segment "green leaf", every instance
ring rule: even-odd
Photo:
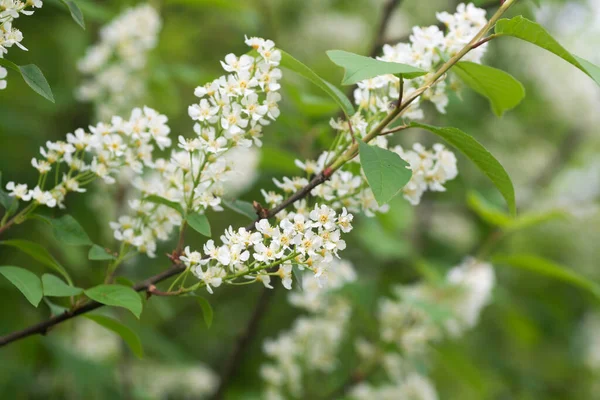
[[[584,69],[584,72],[589,76],[599,85],[600,85],[600,67],[599,67],[584,59],[575,55],[573,55],[575,59],[579,62]]]
[[[20,267],[8,266],[0,266],[0,274],[10,281],[18,290],[20,290],[29,302],[36,307],[38,306],[42,298],[42,283],[36,275],[29,271]]]
[[[202,310],[204,320],[207,327],[208,328],[210,328],[212,324],[213,320],[213,314],[214,316],[213,310],[209,302],[209,301],[202,297],[197,297],[197,300]]]
[[[227,200],[223,199],[222,201],[224,205],[233,211],[245,216],[254,221],[257,217],[256,211],[253,206],[253,205],[247,202],[238,200]]]
[[[174,201],[167,200],[167,199],[157,195],[151,195],[146,197],[142,200],[146,201],[153,202],[152,203],[164,205],[171,208],[175,210],[183,216],[185,214],[183,209],[181,205],[178,203]]]
[[[51,220],[54,235],[56,239],[65,244],[74,246],[93,245],[93,243],[81,225],[72,216],[67,214],[59,218]]]
[[[600,86],[600,68],[586,60],[573,55],[563,47],[540,25],[521,16],[517,16],[511,19],[500,19],[495,26],[495,33],[498,35],[505,35],[518,38],[536,45],[548,51],[553,53],[578,68],[589,76]]]
[[[552,209],[541,212],[531,212],[522,214],[515,218],[508,215],[486,202],[480,195],[475,192],[469,192],[467,199],[467,203],[472,210],[484,221],[492,225],[500,227],[507,232],[512,232],[525,229],[554,219],[564,218],[568,215],[563,211],[559,209]]]
[[[43,300],[49,308],[51,313],[51,316],[55,316],[64,314],[64,313],[69,311],[69,309],[65,307],[56,304],[50,301],[45,297]]]
[[[144,355],[144,353],[141,341],[138,335],[130,328],[115,319],[100,315],[85,315],[85,317],[97,323],[103,327],[114,332],[120,336],[128,346],[132,352],[137,358],[142,359]]]
[[[73,19],[81,28],[85,30],[85,24],[84,17],[82,12],[79,8],[75,1],[69,0],[61,0],[68,8]]]
[[[588,291],[600,300],[600,286],[591,280],[575,272],[553,262],[534,255],[524,254],[516,254],[514,255],[500,255],[492,257],[492,262],[496,264],[503,264],[532,271],[556,279],[572,284]]]
[[[25,82],[37,93],[54,103],[55,101],[50,87],[41,70],[36,65],[32,64],[20,66],[4,58],[0,58],[0,65],[11,69],[20,73]]]
[[[330,83],[326,81],[319,76],[312,70],[304,64],[283,50],[281,50],[282,58],[280,63],[281,67],[288,69],[299,74],[317,86],[330,96],[340,107],[347,116],[352,116],[355,112],[353,105],[344,93]]]
[[[512,215],[516,215],[516,204],[513,184],[509,176],[501,164],[478,142],[472,137],[459,129],[451,127],[438,127],[417,123],[411,123],[411,126],[421,128],[429,131],[441,137],[460,151],[478,166],[483,173],[488,176],[505,199]]]
[[[501,116],[506,111],[515,107],[521,102],[525,95],[525,90],[522,84],[509,74],[501,70],[484,65],[471,62],[460,62],[456,64],[454,71],[469,87],[489,100],[493,110],[497,116]]]
[[[467,203],[470,209],[476,213],[481,219],[491,225],[502,227],[508,226],[513,220],[511,217],[487,202],[481,195],[474,191],[471,191],[467,196]]]
[[[57,297],[67,297],[79,295],[83,292],[83,289],[71,286],[67,284],[59,278],[53,275],[49,274],[44,274],[42,277],[43,294],[46,296]]]
[[[107,250],[98,245],[94,244],[90,249],[88,253],[88,259],[97,261],[112,260],[116,259],[116,257]]]
[[[298,265],[293,265],[292,272],[293,277],[294,281],[294,285],[299,288],[299,289],[302,293],[304,290],[303,286],[303,282],[302,271],[301,272]]]
[[[142,302],[136,291],[129,287],[115,284],[103,284],[85,290],[84,292],[86,296],[95,301],[106,305],[122,307],[127,309],[133,313],[139,319],[142,311]]]
[[[344,85],[352,85],[364,80],[383,75],[391,74],[400,75],[406,79],[410,79],[421,76],[426,74],[427,72],[421,69],[405,64],[383,61],[340,50],[328,50],[327,54],[331,61],[337,65],[345,69],[345,74],[342,83]]]
[[[211,228],[208,219],[205,214],[194,213],[187,216],[186,220],[189,225],[196,231],[205,236],[211,237]]]
[[[136,284],[133,281],[125,277],[119,276],[114,279],[115,282],[119,284],[134,288],[132,287]]]
[[[363,169],[369,185],[379,205],[382,205],[388,202],[399,193],[402,188],[410,181],[412,174],[408,164],[397,154],[391,151],[375,146],[370,146],[363,141],[359,141],[359,146],[360,162]]]
[[[72,281],[67,271],[44,247],[36,243],[24,240],[15,240],[0,241],[0,245],[4,245],[11,246],[27,254],[36,260],[41,263],[62,275],[71,285]]]

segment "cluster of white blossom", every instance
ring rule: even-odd
[[[21,49],[27,51],[26,47],[22,45],[23,35],[21,31],[13,26],[13,21],[22,14],[28,16],[34,13],[33,8],[41,8],[43,4],[42,0],[28,0],[24,1],[18,0],[0,0],[0,58],[4,58],[7,53],[9,48],[15,45]],[[6,89],[7,82],[5,79],[7,75],[7,71],[4,67],[0,66],[0,90]]]
[[[162,23],[159,15],[153,7],[147,4],[142,4],[133,8],[129,8],[100,30],[100,41],[88,49],[85,55],[78,63],[78,70],[89,77],[77,90],[77,96],[81,101],[93,101],[97,108],[97,117],[102,120],[126,112],[141,101],[146,91],[146,82],[145,69],[150,51],[156,47]]]
[[[305,309],[314,314],[297,319],[290,330],[282,333],[275,339],[267,339],[264,344],[264,352],[271,360],[260,368],[261,376],[267,385],[265,399],[276,400],[294,398],[304,398],[306,389],[302,384],[305,375],[313,373],[319,374],[330,373],[340,365],[337,357],[342,341],[346,335],[352,308],[349,303],[337,290],[356,279],[354,268],[349,262],[342,260],[335,260],[331,267],[338,272],[329,279],[325,285],[321,284],[313,274],[307,273],[302,274],[303,290],[291,292],[288,298],[292,304]]]
[[[427,27],[414,27],[410,36],[410,43],[399,43],[393,46],[385,45],[383,49],[383,56],[378,58],[383,61],[404,63],[419,68],[430,73],[434,72],[435,67],[457,53],[469,43],[487,22],[485,10],[475,7],[471,2],[467,5],[460,3],[455,14],[444,12],[437,14],[437,19],[445,25],[447,29],[445,33],[435,25]],[[387,114],[391,103],[399,98],[400,83],[398,78],[392,75],[384,75],[359,82],[354,94],[355,103],[370,117]],[[403,117],[414,120],[423,118],[423,112],[420,106],[421,100],[429,100],[435,105],[439,112],[444,112],[449,101],[446,91],[447,87],[446,82],[442,80],[428,90],[416,101],[409,106],[404,113]],[[423,76],[412,79],[406,81],[403,87],[403,97],[407,98],[429,78],[428,74]],[[462,60],[480,63],[488,44],[483,44],[465,55]]]
[[[366,379],[348,389],[349,398],[357,400],[376,399],[407,399],[434,400],[438,398],[434,385],[423,373],[422,366],[427,365],[428,348],[446,335],[455,337],[475,325],[482,309],[489,302],[495,279],[492,265],[468,257],[464,262],[450,270],[443,282],[424,282],[395,288],[396,299],[382,298],[379,302],[379,311],[377,315],[379,339],[371,341],[359,337],[355,338],[355,350],[360,362],[356,364],[357,371]],[[308,392],[302,384],[312,375],[319,376],[338,368],[342,342],[353,339],[347,333],[352,331],[348,326],[352,308],[346,291],[340,290],[343,286],[354,281],[356,277],[352,264],[339,260],[335,268],[338,272],[334,279],[329,279],[326,285],[319,285],[312,274],[303,275],[303,291],[292,291],[288,297],[292,304],[308,311],[310,315],[299,318],[291,329],[279,335],[277,339],[264,341],[264,350],[271,360],[261,367],[261,375],[266,384],[265,398],[272,400],[306,397]],[[370,374],[381,369],[387,378],[373,383],[369,380]]]
[[[170,129],[166,124],[168,118],[152,109],[146,107],[142,109],[134,109],[128,120],[114,116],[110,124],[100,123],[95,126],[90,126],[88,132],[81,128],[66,135],[66,141],[47,142],[45,147],[40,148],[41,157],[32,159],[31,164],[40,174],[37,184],[33,189],[29,189],[27,184],[9,182],[6,186],[10,196],[23,201],[33,201],[37,205],[63,208],[66,195],[70,192],[85,192],[84,186],[98,178],[109,184],[115,182],[115,177],[124,169],[129,169],[137,174],[142,174],[145,167],[154,166],[153,153],[155,145],[161,149],[170,146],[171,141],[168,136]]]
[[[221,65],[228,74],[195,89],[195,95],[200,98],[199,102],[188,107],[189,115],[195,122],[194,129],[195,135],[191,139],[179,136],[177,148],[172,150],[169,158],[156,160],[151,166],[152,174],[134,179],[133,184],[140,192],[140,198],[129,203],[135,214],[131,216],[123,216],[111,224],[117,239],[130,243],[153,257],[157,239],[166,240],[175,226],[180,226],[181,216],[175,217],[168,207],[145,200],[149,196],[158,196],[180,206],[187,215],[195,213],[204,214],[208,208],[218,211],[222,210],[221,203],[227,181],[236,178],[232,160],[228,153],[262,145],[260,138],[263,127],[279,116],[278,103],[280,99],[278,81],[281,77],[281,70],[277,68],[281,55],[280,51],[276,50],[273,41],[250,37],[245,42],[256,51],[256,56],[246,55],[238,57],[233,54],[227,55]],[[165,211],[157,213],[161,209]]]
[[[294,265],[311,271],[322,285],[330,275],[338,275],[333,262],[339,251],[345,249],[346,243],[341,237],[341,232],[350,232],[352,216],[344,209],[340,215],[325,205],[317,205],[309,214],[309,218],[305,218],[303,214],[290,214],[276,225],[271,225],[267,219],[263,219],[256,223],[256,232],[250,232],[241,227],[236,231],[230,226],[221,237],[222,245],[216,246],[213,240],[209,240],[204,246],[204,258],[199,251],[192,251],[187,246],[181,259],[197,278],[202,281],[210,293],[224,282],[232,283],[240,279],[261,282],[266,288],[271,288],[271,276],[279,276],[286,290],[292,287],[292,269]],[[276,273],[268,270],[275,267],[279,267]]]
[[[423,283],[407,286],[401,286],[396,288],[397,299],[386,299],[380,302],[379,315],[381,338],[385,343],[393,343],[406,354],[416,354],[425,352],[428,346],[445,335],[460,336],[465,330],[475,326],[481,311],[489,302],[495,281],[495,274],[491,264],[481,262],[473,258],[467,258],[459,265],[451,269],[448,273],[444,284],[440,286]],[[438,320],[432,317],[432,310],[439,316]],[[443,304],[438,300],[443,298]]]
[[[414,27],[409,44],[401,43],[395,46],[385,45],[382,60],[409,64],[431,72],[437,64],[464,47],[486,23],[485,10],[477,8],[471,4],[459,4],[456,14],[440,13],[436,17],[447,26],[446,35],[436,26],[424,28]],[[332,151],[322,153],[316,160],[296,161],[296,165],[303,169],[309,176],[322,172],[335,155],[348,146],[352,137],[362,139],[389,113],[391,104],[399,98],[400,80],[392,75],[384,75],[359,82],[355,94],[355,101],[360,110],[348,120],[331,120],[331,127],[338,132],[340,140]],[[446,182],[455,178],[458,173],[455,155],[440,144],[435,144],[430,151],[419,144],[415,144],[411,150],[405,150],[399,146],[389,148],[409,163],[413,173],[410,181],[402,190],[404,196],[412,205],[418,205],[425,190],[444,191]],[[356,159],[334,172],[328,181],[312,190],[311,195],[318,197],[320,202],[329,204],[336,209],[344,207],[353,212],[362,211],[368,216],[387,211],[388,205],[378,205],[364,177],[356,172]],[[435,103],[439,111],[443,112],[448,102],[444,81],[438,83],[421,97]],[[291,194],[309,183],[306,177],[284,177],[281,181],[275,180],[275,184],[286,194]],[[404,86],[404,97],[408,96],[423,84],[428,77],[409,80]],[[414,102],[402,116],[411,119],[419,119],[424,116],[418,102]],[[485,44],[470,52],[465,59],[475,62],[480,62],[486,48]],[[262,192],[267,204],[273,206],[282,200],[283,196],[274,192]],[[379,136],[372,143],[387,150],[389,144],[385,137]],[[306,206],[304,202],[298,202],[296,212],[301,212]],[[282,219],[286,215],[282,213],[278,216]]]
[[[412,150],[405,150],[399,145],[388,149],[395,152],[409,164],[412,171],[412,177],[408,184],[402,189],[403,196],[413,205],[418,205],[424,192],[428,190],[433,191],[445,191],[444,184],[458,175],[457,162],[454,153],[448,150],[441,144],[435,144],[430,151],[418,143],[413,146]],[[311,191],[311,195],[318,198],[319,202],[327,204],[336,210],[345,207],[350,211],[356,213],[361,212],[368,216],[372,216],[377,212],[386,212],[389,208],[388,204],[379,207],[363,173],[358,172],[358,159],[354,159],[332,174],[329,180],[318,186]],[[309,175],[321,173],[325,167],[327,160],[331,160],[331,152],[324,152],[315,160],[296,161],[296,165],[302,169]],[[282,190],[285,195],[289,195],[308,184],[309,180],[305,177],[284,177],[281,181],[275,180],[276,186]],[[354,132],[359,139],[366,135],[366,124],[360,116],[356,115],[351,120]],[[268,206],[273,206],[279,203],[284,196],[273,191],[267,192],[263,190],[263,196]],[[340,120],[330,122],[334,128],[340,130],[348,130],[348,123]],[[306,202],[302,201],[294,204],[295,213],[305,213]],[[383,148],[388,148],[388,142],[384,137],[379,137],[372,143]],[[285,217],[285,212],[278,214],[279,219]]]
[[[395,288],[397,299],[386,298],[380,301],[378,315],[380,340],[387,345],[379,348],[374,344],[362,339],[356,341],[357,352],[361,357],[366,365],[375,365],[381,361],[390,381],[382,385],[373,385],[367,382],[356,385],[351,392],[351,398],[358,400],[377,398],[411,398],[427,400],[438,399],[435,389],[426,377],[419,375],[414,360],[426,361],[430,346],[446,336],[458,337],[466,330],[475,326],[482,309],[489,303],[495,280],[493,265],[469,257],[460,264],[449,271],[443,283],[433,284],[424,282]]]

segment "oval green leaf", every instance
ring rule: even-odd
[[[242,215],[247,216],[251,220],[255,220],[257,217],[256,211],[253,206],[253,205],[248,202],[237,200],[227,200],[223,199],[222,201],[225,206],[235,212]]]
[[[426,74],[427,72],[421,69],[405,64],[383,61],[349,52],[340,50],[328,50],[327,54],[331,61],[337,65],[345,69],[345,74],[342,83],[344,85],[352,85],[364,80],[387,74],[402,75],[403,78],[410,79],[421,76]]]
[[[104,248],[98,245],[94,244],[90,249],[88,253],[88,259],[91,260],[97,261],[112,260],[116,259],[116,257]]]
[[[467,204],[471,210],[477,214],[482,220],[489,224],[494,226],[505,227],[509,225],[513,220],[510,216],[506,214],[501,210],[490,204],[478,193],[474,191],[470,191],[467,196]]]
[[[210,224],[205,214],[194,213],[187,216],[186,220],[189,225],[196,231],[205,236],[211,237],[211,229]]]
[[[0,245],[5,245],[13,247],[27,254],[39,262],[62,275],[71,285],[72,283],[72,279],[64,267],[42,246],[36,243],[25,240],[16,240],[9,240],[0,242]]]
[[[573,55],[561,45],[540,25],[522,16],[517,16],[510,19],[500,19],[495,26],[495,33],[498,35],[503,35],[515,37],[533,44],[555,54],[576,67],[588,75],[600,86],[600,68],[586,60]]]
[[[307,66],[283,50],[281,50],[282,58],[280,63],[281,67],[286,68],[297,73],[317,86],[330,96],[340,107],[347,116],[352,116],[355,112],[354,107],[346,95],[333,85],[323,79]]]
[[[138,335],[131,329],[117,320],[101,315],[85,315],[85,317],[97,323],[103,327],[114,332],[120,336],[128,346],[132,352],[137,358],[142,359],[144,355],[142,344]]]
[[[466,85],[489,100],[493,111],[498,116],[502,116],[504,112],[517,106],[525,96],[525,90],[522,84],[509,74],[501,70],[484,65],[471,62],[458,62],[453,71],[461,78]]]
[[[82,12],[79,8],[75,1],[69,0],[62,0],[62,1],[68,8],[72,18],[81,28],[85,30],[85,24],[84,17]]]
[[[40,279],[33,273],[23,268],[11,266],[0,266],[0,274],[10,281],[26,298],[30,303],[36,307],[38,306],[43,296],[42,283]]]
[[[95,301],[106,305],[126,308],[134,314],[139,319],[142,311],[142,302],[136,291],[129,287],[115,284],[103,284],[84,290],[86,296]]]
[[[371,146],[362,141],[358,141],[359,145],[360,162],[368,182],[377,202],[380,206],[388,202],[399,193],[402,188],[409,182],[412,176],[412,172],[409,168],[409,164],[405,161],[397,154],[391,151],[375,146]]]
[[[411,126],[421,128],[429,131],[441,137],[460,151],[479,167],[482,172],[487,175],[506,200],[510,211],[512,215],[516,215],[516,206],[514,189],[512,181],[503,166],[498,162],[494,156],[472,137],[459,129],[451,127],[437,127],[429,125],[417,123],[411,123]]]
[[[9,68],[19,73],[30,88],[45,98],[54,103],[55,101],[50,87],[41,70],[36,65],[32,64],[21,66],[3,58],[0,58],[0,66]]]
[[[172,201],[157,195],[151,195],[146,197],[142,200],[146,201],[153,202],[152,203],[164,205],[173,209],[183,216],[185,213],[182,207],[179,203]]]
[[[550,261],[534,255],[524,254],[516,254],[514,255],[499,255],[492,257],[492,262],[496,264],[502,264],[528,270],[572,284],[588,291],[600,300],[600,286],[591,280],[565,267]]]
[[[197,300],[202,310],[203,316],[203,318],[208,329],[209,328],[210,328],[212,324],[213,320],[213,314],[214,316],[213,310],[208,300],[202,297],[197,297]]]
[[[43,274],[42,279],[43,292],[44,296],[57,297],[67,297],[79,295],[83,292],[83,289],[68,285],[64,281],[57,277],[53,275],[49,274]]]
[[[57,240],[67,245],[78,246],[89,245],[93,245],[93,243],[81,225],[72,216],[67,214],[59,218],[50,220],[52,225],[53,233]]]

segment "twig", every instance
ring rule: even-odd
[[[375,57],[377,54],[381,46],[380,44],[383,40],[389,22],[394,10],[401,4],[402,0],[388,0],[384,6],[381,18],[379,24],[377,32],[369,53],[369,57]]]
[[[233,350],[226,361],[221,372],[219,384],[217,390],[211,399],[218,400],[222,399],[231,380],[235,376],[244,357],[247,346],[251,344],[262,318],[266,313],[277,287],[276,285],[274,289],[263,289],[251,316],[245,328],[238,337]]]
[[[52,317],[47,320],[29,327],[25,329],[0,337],[0,347],[4,346],[17,340],[36,334],[40,334],[44,335],[54,326],[77,316],[97,309],[103,306],[103,304],[91,301],[82,306],[73,310],[67,311],[63,314]],[[185,266],[181,265],[175,265],[159,274],[158,274],[136,284],[133,289],[139,292],[147,290],[150,286],[167,279],[180,273],[185,270]]]

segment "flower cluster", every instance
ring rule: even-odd
[[[408,64],[422,69],[428,72],[433,71],[440,63],[456,54],[474,37],[487,22],[484,10],[476,7],[472,3],[459,5],[455,14],[445,12],[437,14],[437,19],[446,25],[447,30],[445,34],[435,25],[423,28],[414,26],[410,39],[410,43],[399,43],[393,46],[385,45],[383,49],[383,56],[378,58],[384,61]],[[385,75],[359,82],[354,94],[355,102],[368,115],[387,114],[390,104],[398,99],[400,86],[399,79],[392,75]],[[446,81],[439,81],[435,86],[425,92],[418,101],[413,102],[403,115],[407,119],[423,119],[423,112],[420,106],[421,100],[429,100],[435,105],[439,112],[444,112],[449,101],[446,92]],[[406,81],[403,87],[403,98],[408,97],[428,79],[428,74],[420,77]],[[483,44],[467,54],[462,60],[480,63],[488,44]]]
[[[146,176],[134,179],[133,184],[140,192],[140,198],[129,203],[135,215],[120,217],[118,221],[111,224],[117,239],[126,242],[153,257],[157,239],[167,240],[174,227],[181,225],[181,216],[174,217],[173,211],[164,206],[148,200],[149,196],[159,197],[177,205],[188,215],[195,213],[204,214],[208,209],[222,211],[221,203],[227,181],[235,179],[234,162],[231,158],[231,153],[262,145],[260,138],[263,127],[279,116],[278,103],[280,99],[278,80],[282,73],[277,67],[282,53],[275,49],[273,41],[250,37],[245,42],[257,52],[257,56],[228,54],[222,64],[223,68],[228,74],[195,89],[195,95],[201,99],[189,107],[189,115],[195,121],[194,128],[195,135],[190,139],[179,135],[177,148],[172,149],[169,158],[156,160],[151,166],[152,172]]]
[[[41,8],[43,4],[42,0],[29,0],[25,1],[17,0],[0,0],[0,58],[4,58],[7,53],[9,48],[15,45],[23,50],[27,51],[27,48],[22,45],[23,35],[20,30],[13,27],[13,21],[22,14],[28,16],[34,13],[33,8]],[[4,67],[0,66],[0,90],[5,89],[7,85],[7,81],[5,79],[7,75],[7,71]]]
[[[290,398],[301,398],[304,390],[302,386],[305,375],[312,373],[329,373],[339,366],[337,355],[347,331],[346,327],[351,317],[351,306],[345,298],[335,291],[356,279],[354,268],[349,262],[342,260],[334,260],[332,268],[339,272],[322,286],[310,272],[302,275],[303,291],[290,292],[289,299],[292,304],[305,309],[314,314],[297,319],[290,330],[282,333],[275,339],[267,339],[263,345],[265,354],[272,359],[261,367],[260,372],[263,379],[267,384],[265,398],[271,400]]]
[[[253,143],[260,147],[262,127],[278,117],[280,113],[278,106],[281,96],[278,92],[280,86],[278,82],[282,76],[281,70],[277,67],[281,59],[281,52],[275,48],[272,41],[253,37],[246,40],[246,44],[251,47],[259,54],[255,58],[247,54],[238,57],[230,52],[221,63],[223,68],[229,74],[197,88],[194,93],[200,99],[199,103],[189,106],[188,113],[195,122],[194,130],[199,137],[188,142],[188,147],[193,150],[199,149],[204,152],[219,154],[234,146],[250,147]]]
[[[402,189],[403,196],[413,205],[418,205],[424,192],[428,190],[433,191],[445,191],[444,184],[458,175],[457,162],[454,153],[448,150],[441,144],[435,144],[430,151],[418,143],[413,146],[412,150],[404,150],[400,145],[388,148],[409,163],[412,172],[412,177],[408,184]],[[357,164],[359,160],[353,160],[332,174],[330,179],[313,189],[310,194],[318,199],[321,203],[330,205],[334,209],[345,207],[350,211],[356,213],[361,212],[368,216],[372,216],[377,212],[386,212],[390,209],[388,205],[379,206],[363,174],[358,172]],[[317,174],[323,171],[327,160],[331,160],[331,152],[323,152],[317,160],[296,161],[296,165],[301,168],[309,175]],[[275,180],[275,185],[282,190],[285,195],[289,195],[308,184],[308,179],[304,177],[285,177],[281,180]],[[279,203],[284,196],[272,191],[262,193],[266,203],[271,207]],[[306,202],[300,201],[294,204],[295,213],[306,213]],[[389,146],[386,138],[380,137],[373,143],[385,149]],[[366,134],[366,129],[360,128],[362,124],[356,124],[354,130],[359,138]],[[332,121],[332,125],[337,128],[342,129],[348,125],[340,121]],[[361,122],[361,117],[353,117],[353,122]],[[285,212],[281,212],[277,218],[285,218]]]
[[[451,269],[442,283],[419,283],[408,286],[395,287],[397,299],[382,298],[379,302],[379,311],[376,316],[379,338],[373,342],[355,336],[355,348],[358,360],[355,371],[366,378],[349,389],[347,397],[355,400],[378,399],[413,399],[434,400],[438,398],[434,385],[424,374],[423,368],[427,365],[428,347],[446,335],[455,336],[474,326],[483,307],[489,302],[495,278],[492,266],[468,257],[462,264]],[[266,384],[265,398],[272,400],[307,397],[307,392],[302,383],[338,367],[342,342],[353,339],[348,333],[352,331],[348,326],[352,308],[346,291],[339,289],[357,279],[353,267],[346,261],[336,261],[339,273],[325,285],[318,286],[312,273],[303,276],[304,287],[302,292],[291,292],[288,297],[291,303],[307,310],[311,314],[298,319],[290,330],[281,334],[275,339],[264,341],[264,351],[272,360],[261,367],[261,375]],[[372,383],[369,378],[373,373],[378,377]],[[375,333],[368,329],[370,335]]]
[[[425,377],[419,374],[417,364],[426,362],[429,349],[431,345],[445,336],[458,337],[466,330],[475,326],[482,309],[489,303],[495,280],[495,275],[492,265],[468,257],[459,265],[450,270],[442,284],[421,283],[396,288],[397,299],[384,299],[380,301],[378,317],[380,332],[380,340],[387,345],[381,348],[363,339],[356,340],[357,351],[366,365],[382,364],[390,382],[378,386],[365,381],[352,389],[350,398],[358,400],[377,398],[401,398],[438,399],[433,385]]]
[[[100,41],[88,49],[85,55],[78,63],[78,70],[87,75],[87,80],[78,88],[77,93],[78,98],[83,101],[92,101],[96,103],[98,118],[104,119],[127,111],[142,99],[146,91],[146,78],[144,73],[149,51],[156,47],[158,38],[162,23],[159,15],[153,7],[147,4],[142,4],[132,8],[128,8],[114,20],[100,30]]]
[[[216,246],[213,240],[209,240],[204,246],[204,258],[199,251],[192,251],[187,246],[181,259],[197,278],[200,279],[210,293],[224,282],[234,283],[237,279],[242,279],[261,282],[266,288],[271,288],[271,276],[278,276],[286,289],[292,289],[292,268],[294,264],[300,268],[310,270],[322,285],[328,277],[337,273],[333,264],[334,256],[338,257],[338,251],[345,249],[346,243],[341,237],[341,232],[349,232],[352,228],[350,223],[351,217],[344,208],[342,215],[337,215],[335,211],[324,205],[317,205],[309,214],[309,219],[300,214],[290,214],[276,225],[272,225],[265,218],[256,223],[256,232],[250,232],[241,227],[236,231],[230,226],[221,237],[222,245]]]
[[[156,146],[162,149],[171,143],[168,135],[170,130],[166,123],[168,118],[147,107],[143,109],[134,109],[128,120],[114,116],[110,124],[100,123],[95,126],[90,126],[88,132],[81,128],[66,135],[66,141],[47,142],[45,147],[40,148],[41,158],[33,158],[31,164],[39,173],[39,180],[32,190],[25,184],[10,182],[6,185],[10,196],[23,201],[33,201],[35,205],[44,205],[52,208],[57,206],[63,208],[66,195],[70,192],[85,192],[84,186],[98,178],[109,184],[115,182],[115,177],[121,173],[124,168],[140,175],[145,167],[154,166],[153,153]],[[45,188],[50,184],[50,189]]]

